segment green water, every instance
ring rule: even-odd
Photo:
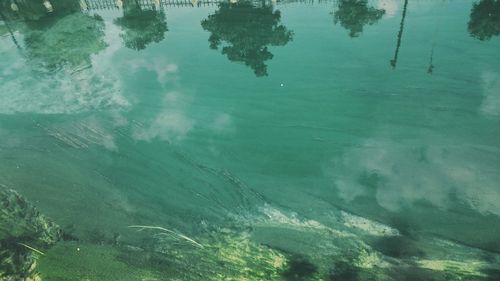
[[[16,12],[9,1],[0,1],[0,186],[16,190],[63,230],[65,238],[50,247],[44,247],[36,271],[43,280],[499,280],[500,272],[500,17],[500,1],[348,0],[313,2],[246,2],[210,4],[204,2],[169,5],[125,0],[106,6],[92,6],[100,1],[51,1],[52,13],[38,1],[18,1]],[[157,229],[130,228],[131,225],[159,226],[174,231],[176,235]]]

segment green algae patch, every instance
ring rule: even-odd
[[[243,234],[238,236],[228,237],[214,245],[211,250],[209,258],[214,258],[219,257],[218,260],[227,266],[232,270],[227,271],[223,270],[217,273],[217,280],[281,280],[281,276],[287,262],[285,256],[274,250],[264,246],[252,242],[247,235]]]
[[[285,256],[277,251],[265,246],[255,243],[249,239],[248,233],[219,234],[211,238],[210,243],[204,241],[205,248],[194,247],[188,244],[180,243],[174,239],[158,239],[157,235],[140,247],[129,245],[100,245],[75,242],[60,242],[50,249],[39,261],[37,269],[42,280],[90,280],[95,281],[124,280],[212,280],[223,281],[236,280],[240,281],[251,280],[283,280],[282,276],[287,267],[287,260]]]
[[[463,261],[443,260],[421,260],[416,263],[422,268],[428,269],[436,271],[443,271],[452,273],[457,275],[464,276],[484,276],[486,275],[480,271],[487,267],[487,263],[476,260]]]
[[[82,280],[103,281],[120,280],[124,281],[131,280],[160,280],[154,272],[139,268],[131,267],[118,258],[120,251],[111,246],[106,246],[73,242],[60,242],[50,249],[44,256],[39,259],[38,271],[42,280]]]
[[[53,222],[38,211],[35,206],[14,190],[5,187],[0,184],[0,280],[4,281],[25,280],[36,280],[36,275],[35,270],[37,257],[44,255],[43,251],[61,238],[62,233],[58,225]]]
[[[246,232],[239,233],[235,232],[215,232],[208,238],[201,241],[205,248],[196,247],[185,243],[179,244],[173,239],[154,239],[150,241],[155,243],[152,249],[157,261],[161,259],[162,263],[170,267],[161,269],[169,278],[181,280],[216,280],[220,281],[225,280],[282,280],[282,275],[287,266],[287,258],[279,252],[266,246],[256,243],[250,239],[250,234]],[[133,256],[137,259],[137,255]]]

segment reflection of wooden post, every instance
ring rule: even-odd
[[[429,66],[427,72],[428,74],[432,74],[434,68],[433,61],[433,55],[434,51],[435,43],[433,43],[431,50]]]
[[[395,68],[397,63],[398,55],[401,43],[401,40],[403,32],[405,19],[406,15],[408,0],[405,0],[402,15],[402,20],[401,20],[399,32],[397,38],[397,44],[395,52],[394,57],[390,62],[390,65],[393,67],[391,68]]]

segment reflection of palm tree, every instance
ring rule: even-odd
[[[404,28],[405,19],[407,10],[408,0],[405,0],[402,15],[402,19],[400,23],[400,27],[397,38],[397,44],[394,56],[392,60],[390,60],[390,65],[394,68],[396,67],[398,58],[399,50],[401,45],[401,41]]]
[[[263,4],[260,8],[255,6],[250,2],[246,1],[241,1],[233,4],[225,2],[219,4],[219,10],[201,22],[202,27],[211,33],[209,38],[210,48],[217,49],[225,41],[228,45],[222,47],[222,54],[224,54],[232,61],[242,62],[253,69],[257,76],[267,76],[267,66],[264,62],[273,58],[273,54],[268,50],[267,46],[282,46],[288,43],[292,38],[293,34],[284,26],[280,24],[280,11],[274,11],[272,6]]]
[[[340,22],[341,26],[348,30],[349,30],[349,37],[358,37],[362,32],[365,24],[372,25],[378,21],[385,13],[385,10],[381,9],[376,9],[372,7],[368,7],[367,0],[340,0],[338,3],[338,9],[334,13],[334,23],[336,24]]]
[[[480,40],[488,40],[492,37],[500,34],[500,0],[482,0],[478,3],[474,3],[471,12],[470,16],[470,20],[468,23],[468,29],[471,36],[476,38]]]
[[[434,69],[433,59],[434,51],[435,44],[433,44],[431,50],[430,58],[429,63],[429,65],[427,71],[428,74],[432,74]]]
[[[138,2],[134,0],[124,0],[123,3],[124,13],[123,17],[116,19],[115,22],[117,25],[121,26],[124,32],[121,36],[126,47],[136,50],[141,50],[146,48],[146,46],[152,42],[158,43],[164,39],[164,33],[168,30],[165,15],[163,11],[149,10],[142,10]]]

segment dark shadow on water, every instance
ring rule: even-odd
[[[498,36],[500,33],[500,0],[483,0],[474,3],[470,15],[470,19],[468,23],[468,30],[471,36],[480,40],[483,41],[491,39],[494,36]]]
[[[435,271],[427,269],[420,268],[415,266],[411,266],[409,267],[399,267],[394,269],[390,275],[393,279],[392,280],[416,281],[439,281],[458,280],[452,276],[448,276],[445,272]]]
[[[294,281],[307,280],[318,272],[317,266],[313,264],[304,258],[300,257],[295,257],[290,260],[287,270],[283,274],[283,278],[288,281]]]
[[[386,276],[380,269],[376,268],[372,268],[370,269],[358,267],[355,265],[353,260],[348,259],[334,262],[325,280],[328,281],[362,281],[383,280],[387,280]],[[393,279],[396,280],[405,280],[403,279]]]
[[[385,13],[385,10],[381,9],[377,9],[373,7],[368,7],[368,0],[338,0],[338,6],[336,10],[333,14],[334,18],[334,23],[337,24],[339,23],[342,27],[349,31],[349,36],[353,38],[355,37],[359,37],[362,32],[365,25],[372,25],[379,21]]]
[[[488,281],[496,281],[500,280],[500,269],[485,269],[481,272],[484,273],[487,277],[483,280]]]
[[[236,3],[223,2],[219,4],[219,9],[213,14],[201,22],[203,29],[211,33],[209,40],[211,49],[217,49],[221,46],[222,52],[230,61],[243,63],[253,69],[256,76],[268,76],[266,61],[272,59],[273,55],[268,48],[270,46],[283,46],[292,40],[293,33],[284,26],[280,24],[281,18],[280,11],[274,9],[272,4],[263,1],[261,5],[256,5],[252,2],[246,1],[240,1]]]
[[[348,262],[342,261],[340,261],[335,263],[328,276],[328,281],[356,281],[358,280],[358,276],[359,270],[353,266]]]
[[[395,236],[391,237],[385,237],[377,240],[371,243],[373,248],[385,255],[390,256],[396,258],[424,257],[425,253],[419,248],[415,240],[409,238],[405,236]]]

